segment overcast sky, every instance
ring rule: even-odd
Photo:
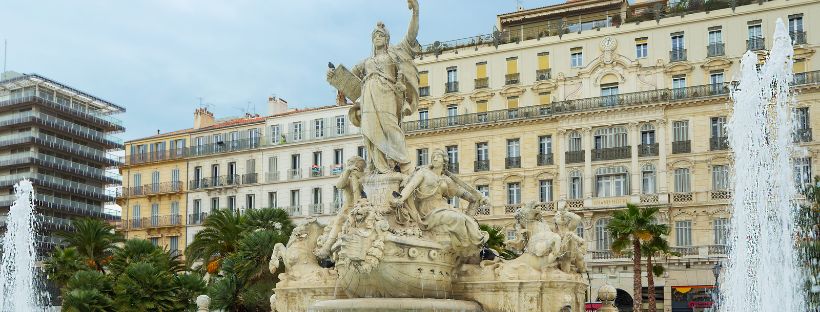
[[[8,39],[8,70],[41,74],[125,107],[128,113],[119,116],[125,123],[127,131],[119,136],[127,140],[193,126],[193,110],[198,106],[200,97],[218,117],[237,116],[247,111],[265,114],[267,97],[274,94],[287,100],[291,107],[310,107],[334,104],[336,92],[324,81],[327,62],[353,64],[370,54],[370,35],[376,21],[383,20],[391,33],[393,44],[404,36],[409,18],[406,0],[278,0],[270,1],[220,0],[142,0],[138,1],[46,0],[3,0],[0,5],[0,39]],[[420,0],[421,15],[419,41],[423,44],[491,33],[497,14],[515,11],[518,0]],[[557,0],[522,0],[523,7],[530,8],[553,4]]]

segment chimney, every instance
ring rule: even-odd
[[[287,102],[283,99],[279,98],[275,96],[270,96],[268,100],[268,115],[274,115],[286,112],[288,111],[288,106]]]
[[[194,118],[194,129],[198,129],[210,126],[215,123],[215,119],[213,113],[209,112],[205,107],[195,109]]]

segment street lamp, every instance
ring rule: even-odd
[[[713,306],[714,306],[712,310],[715,312],[719,301],[719,278],[722,267],[722,265],[720,261],[716,261],[716,262],[712,269],[715,279],[715,283],[714,288],[712,292]]]

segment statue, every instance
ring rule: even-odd
[[[517,232],[516,239],[512,245],[521,248],[523,253],[512,262],[522,262],[527,264],[534,269],[539,270],[543,273],[549,269],[555,267],[557,258],[560,256],[561,242],[561,237],[551,230],[551,225],[543,221],[543,217],[541,211],[535,207],[535,203],[531,202],[518,209],[515,215]]]
[[[336,187],[343,192],[344,199],[344,203],[337,216],[329,227],[329,232],[322,237],[321,248],[316,251],[316,256],[322,259],[327,259],[330,255],[331,248],[334,243],[345,220],[343,217],[349,215],[351,207],[361,199],[362,189],[361,180],[364,172],[365,160],[357,155],[347,160],[345,168],[337,182]]]
[[[313,252],[317,244],[317,240],[323,229],[314,218],[294,228],[286,246],[280,243],[275,244],[269,264],[269,270],[273,275],[281,265],[279,264],[284,264],[285,272],[279,275],[279,279],[284,282],[295,282],[299,283],[314,282],[322,282],[333,276],[335,272],[331,270],[323,268],[319,265]]]
[[[560,270],[567,273],[577,272],[578,273],[583,273],[587,271],[584,256],[587,251],[586,241],[582,237],[578,236],[576,230],[582,219],[579,215],[568,211],[565,207],[559,209],[554,218],[556,229],[561,238],[560,251],[561,256],[558,260]],[[574,264],[575,270],[571,269]]]
[[[338,68],[331,67],[327,74],[327,80],[355,103],[349,112],[351,122],[360,128],[368,155],[368,170],[383,173],[399,171],[406,173],[411,169],[411,159],[408,155],[403,131],[400,124],[402,117],[413,114],[418,104],[418,86],[419,82],[418,71],[413,61],[415,55],[421,48],[417,41],[419,9],[417,0],[408,0],[408,5],[412,12],[412,16],[406,36],[400,43],[394,46],[389,45],[390,34],[380,21],[372,33],[373,54],[348,71],[342,66]]]
[[[366,200],[359,200],[350,213],[343,226],[338,241],[333,245],[333,250],[339,250],[336,254],[336,265],[340,267],[350,267],[361,273],[370,273],[379,263],[383,256],[384,244],[384,238],[389,227],[388,223],[374,207]]]

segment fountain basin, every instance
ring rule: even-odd
[[[359,298],[355,299],[344,299],[320,301],[315,303],[308,308],[308,312],[337,312],[360,311],[399,312],[482,312],[483,310],[480,305],[475,302],[470,301],[439,299],[397,298]]]

